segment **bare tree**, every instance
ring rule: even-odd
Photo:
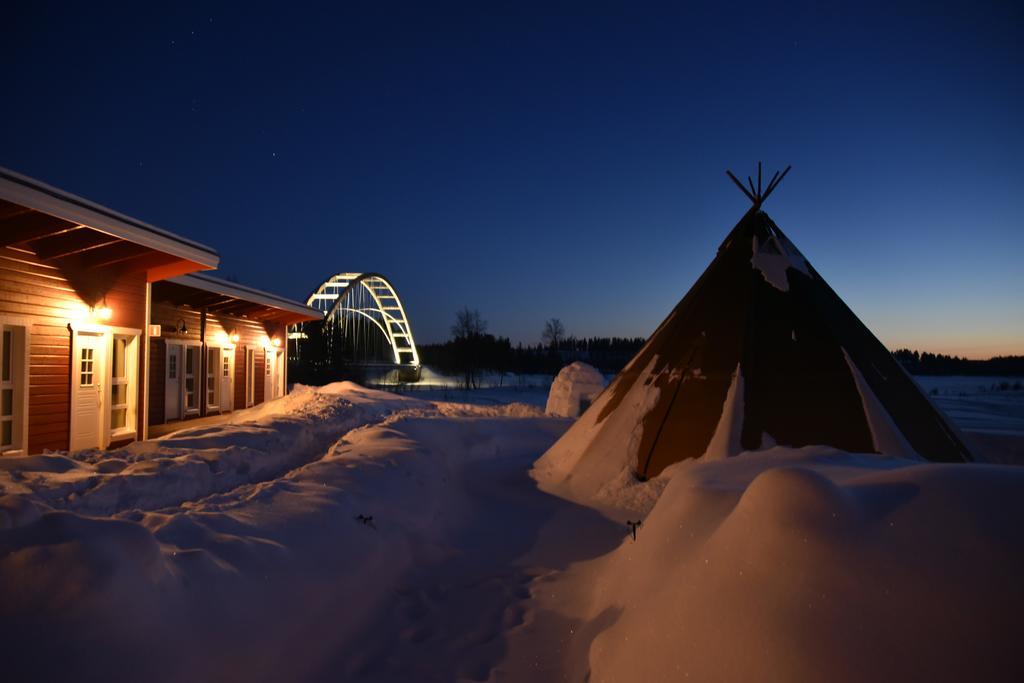
[[[487,322],[483,320],[478,310],[465,307],[461,310],[457,311],[455,324],[451,328],[451,334],[456,339],[466,339],[481,335],[485,333],[487,328]]]
[[[466,390],[479,387],[479,377],[481,370],[481,347],[487,327],[487,322],[483,320],[478,310],[465,307],[461,310],[457,311],[455,324],[451,328],[456,354],[455,363],[463,375],[463,384]]]
[[[559,318],[551,318],[545,322],[545,326],[542,335],[543,342],[551,348],[557,350],[559,343],[565,338],[565,329]]]

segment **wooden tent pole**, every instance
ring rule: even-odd
[[[748,198],[753,203],[757,203],[755,199],[751,194],[735,176],[728,169],[726,172],[728,176],[736,185]]]
[[[781,182],[788,173],[792,167],[790,164],[782,173],[774,184],[770,185],[764,196],[762,200],[767,198]]]

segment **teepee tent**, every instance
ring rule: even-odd
[[[762,194],[759,169],[757,187],[749,177],[749,190],[729,174],[754,204],[723,241],[715,259],[639,352],[581,418],[545,456],[542,464],[576,477],[613,478],[627,467],[641,479],[656,476],[667,466],[687,458],[718,458],[777,445],[826,445],[847,451],[923,458],[943,462],[971,461],[971,456],[956,433],[879,340],[862,323],[760,207],[785,174],[776,174]]]

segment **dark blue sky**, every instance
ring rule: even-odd
[[[770,168],[795,167],[765,208],[883,342],[978,356],[1024,351],[1024,191],[1024,12],[1021,3],[935,5],[852,4],[849,9],[764,2],[713,6],[524,3],[424,6],[281,3],[244,12],[170,4],[153,10],[141,4],[67,7],[25,3],[6,16],[0,51],[5,75],[0,164],[218,248],[224,276],[300,299],[334,271],[381,271],[399,288],[420,342],[445,339],[457,307],[478,307],[492,332],[535,343],[546,318],[556,316],[576,335],[648,335],[699,275],[749,202],[725,179],[724,168],[747,175],[762,158]]]

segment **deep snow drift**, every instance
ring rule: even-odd
[[[17,679],[205,680],[530,681],[747,680],[1021,680],[1024,671],[1017,647],[1017,620],[1024,609],[1018,578],[1024,574],[1024,468],[986,465],[945,465],[819,448],[772,448],[735,457],[679,463],[643,483],[617,465],[571,477],[579,454],[571,448],[546,451],[571,423],[524,405],[473,406],[416,400],[343,383],[296,393],[233,417],[231,424],[197,428],[117,451],[0,459],[0,642],[4,642],[5,676]],[[642,520],[634,542],[624,522]]]
[[[1024,469],[983,465],[941,465],[819,448],[790,449],[777,447],[724,460],[677,464],[664,473],[663,491],[643,519],[636,542],[628,540],[612,553],[551,577],[536,587],[537,610],[549,612],[579,630],[597,622],[605,625],[591,642],[585,663],[557,661],[548,665],[599,681],[683,679],[705,681],[1019,680],[1024,671],[1015,633],[1024,602],[1017,583],[1024,568]],[[621,516],[638,518],[637,496],[623,496]],[[511,648],[514,655],[536,645],[523,636],[525,645]],[[599,502],[606,510],[612,497],[606,491]]]

